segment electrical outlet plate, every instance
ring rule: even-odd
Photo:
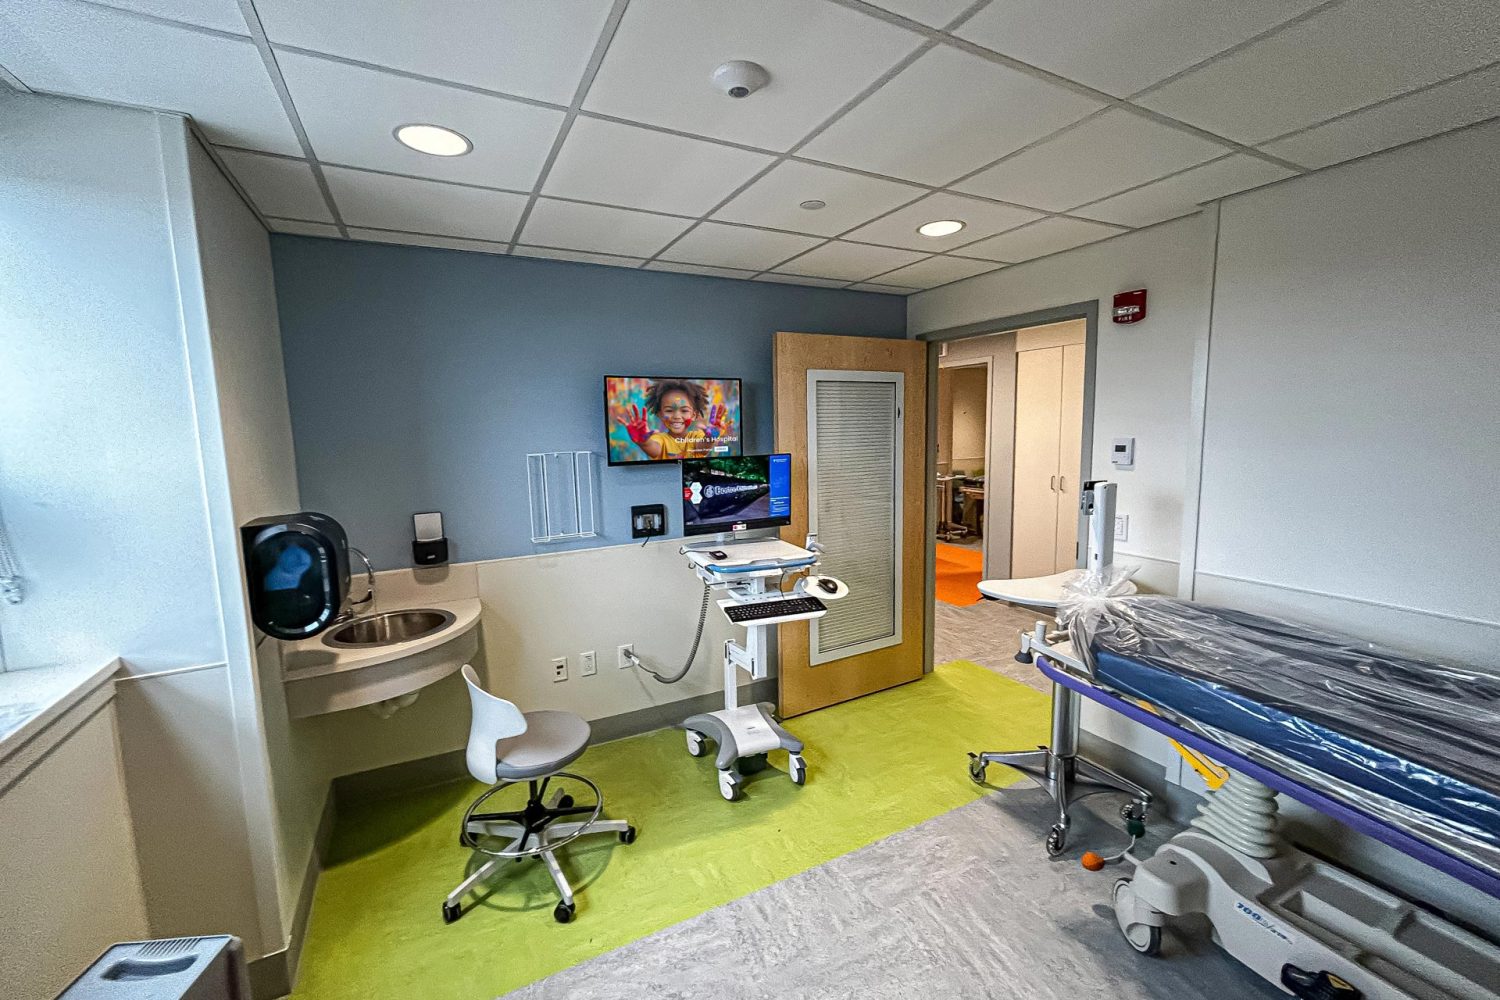
[[[626,653],[629,652],[633,653],[633,644],[622,644],[617,647],[617,664],[619,669],[627,669],[632,666],[631,661],[627,658]]]
[[[580,654],[580,676],[594,676],[597,670],[596,655],[594,651],[590,650]]]
[[[566,656],[552,659],[552,664],[554,672],[553,681],[558,682],[565,681],[568,676],[568,666]]]

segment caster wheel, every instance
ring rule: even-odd
[[[561,902],[555,908],[553,912],[554,920],[559,923],[564,924],[570,923],[576,913],[576,907],[572,904]]]
[[[557,803],[557,808],[564,809],[571,808],[575,803],[575,801],[571,795],[564,793],[559,799]]]
[[[807,770],[805,761],[799,755],[794,755],[789,758],[789,776],[794,784],[800,786],[805,784]]]
[[[1152,957],[1160,955],[1162,944],[1162,927],[1135,923],[1127,925],[1119,921],[1122,909],[1133,904],[1133,888],[1129,879],[1121,878],[1115,884],[1112,891],[1112,901],[1116,911],[1117,922],[1120,922],[1122,934],[1129,945],[1140,954]]]
[[[1050,830],[1045,842],[1045,847],[1049,857],[1055,858],[1061,855],[1066,847],[1067,833],[1066,828],[1055,824]]]
[[[690,730],[686,730],[686,741],[689,754],[695,758],[704,756],[706,752],[706,741],[702,735]]]
[[[1144,822],[1149,807],[1140,800],[1131,800],[1122,804],[1119,811],[1121,819],[1127,821],[1136,820]]]
[[[977,755],[970,758],[968,766],[969,776],[976,784],[984,784],[986,779],[987,765]]]
[[[461,910],[458,904],[454,903],[444,902],[442,909],[442,916],[445,924],[451,924],[458,920],[461,915]]]
[[[629,826],[626,830],[618,834],[619,841],[623,844],[631,844],[635,842],[637,835],[637,829],[633,826]]]
[[[719,786],[722,797],[727,801],[734,801],[738,799],[740,782],[731,771],[720,771]]]

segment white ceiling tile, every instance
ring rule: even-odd
[[[527,196],[431,181],[400,177],[336,167],[323,168],[338,210],[347,225],[407,232],[508,242],[525,207]]]
[[[675,262],[660,260],[656,260],[647,264],[645,269],[652,270],[730,278],[747,279],[754,275],[756,271]]]
[[[255,0],[269,40],[429,76],[564,105],[571,102],[609,12],[611,0],[512,0],[481,2],[469,0],[329,0]]]
[[[835,236],[875,216],[921,195],[922,188],[828,167],[788,160],[781,163],[713,215],[717,219],[827,236]],[[823,209],[807,210],[799,207],[802,201],[819,200],[827,203]]]
[[[1238,141],[1255,144],[1491,62],[1500,50],[1500,5],[1491,0],[1349,0],[1160,87],[1139,99],[1137,103]]]
[[[880,294],[909,295],[921,289],[916,288],[887,285],[878,283],[860,283],[849,286],[852,290],[871,292]]]
[[[580,116],[574,123],[547,178],[544,194],[670,213],[702,216],[756,173],[775,161],[772,156],[653,130]]]
[[[796,274],[766,273],[751,279],[757,281],[825,288],[843,288],[849,283],[845,280],[832,279]]]
[[[854,243],[835,241],[813,250],[775,269],[779,273],[838,279],[846,282],[864,281],[895,268],[921,260],[926,255],[911,251]]]
[[[957,185],[962,190],[1054,211],[1065,210],[1225,154],[1227,147],[1197,135],[1146,119],[1123,109],[1112,109],[1006,160]]]
[[[512,255],[573,262],[599,264],[618,267],[637,268],[644,262],[644,258],[626,256],[611,254],[518,245],[512,251]]]
[[[1494,66],[1430,88],[1269,143],[1258,147],[1267,152],[1314,169],[1467,125],[1500,114],[1500,66]]]
[[[872,5],[932,27],[942,28],[947,26],[961,13],[973,4],[973,0],[872,0]]]
[[[1043,220],[960,249],[960,254],[989,260],[1014,263],[1076,247],[1115,235],[1126,230],[1112,226],[1076,219],[1055,217]]]
[[[818,237],[756,229],[705,221],[663,252],[662,256],[674,261],[696,263],[740,269],[761,270],[770,268],[792,256],[817,246],[823,240]]]
[[[248,29],[242,13],[236,0],[108,0],[102,5],[137,12],[187,24],[240,35],[248,35]]]
[[[653,255],[690,225],[691,220],[628,210],[541,198],[536,203],[522,234],[526,243],[530,245],[604,252],[645,258]]]
[[[529,191],[535,183],[564,116],[562,112],[305,55],[279,53],[277,60],[316,156],[323,161],[425,177]],[[398,126],[414,123],[434,123],[459,131],[474,144],[471,153],[447,158],[420,153],[399,143],[392,134]]]
[[[1294,171],[1249,155],[1232,154],[1226,157],[1080,208],[1074,213],[1101,221],[1134,227],[1146,226],[1197,211],[1201,204],[1292,175]]]
[[[266,221],[274,232],[298,235],[338,238],[340,234],[337,226],[332,224],[291,219],[272,218],[268,217]]]
[[[301,148],[255,45],[247,39],[233,39],[146,20],[116,11],[76,3],[23,1],[0,4],[0,63],[32,89],[186,113],[194,118],[213,142],[300,156]]]
[[[958,35],[1022,61],[1117,96],[1127,96],[1309,10],[1323,0],[1257,0],[1239,3],[1208,3],[1203,0],[1152,0],[1146,3],[1100,2],[1096,0],[1008,0],[989,4],[956,31]]]
[[[1102,106],[1102,102],[948,46],[935,47],[800,150],[807,157],[938,185],[946,183],[1081,118]]]
[[[348,229],[350,239],[399,245],[419,246],[470,251],[501,255],[505,254],[509,245],[505,242],[465,239],[433,235],[407,233],[352,227]]]
[[[317,221],[332,222],[333,218],[315,178],[311,166],[305,161],[220,148],[218,152],[225,165],[263,215]]]
[[[1040,213],[945,192],[937,192],[849,233],[849,239],[932,252],[941,251],[1042,218]],[[923,224],[941,220],[956,220],[966,223],[962,230],[949,236],[933,238],[920,235],[916,230]]]
[[[787,0],[634,0],[626,11],[584,104],[587,110],[779,151],[789,148],[924,41],[918,34],[832,3]],[[714,69],[733,58],[758,62],[769,71],[771,83],[747,99],[736,100],[719,91],[710,80]]]
[[[929,288],[999,269],[1002,265],[993,262],[956,257],[936,256],[879,276],[882,282],[888,281],[898,286]]]

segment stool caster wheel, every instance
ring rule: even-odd
[[[736,801],[739,797],[740,780],[731,768],[719,772],[719,789],[723,798],[727,801]]]
[[[576,911],[575,905],[564,902],[559,902],[553,912],[554,921],[563,924],[571,923]]]
[[[805,760],[799,754],[793,754],[789,756],[789,775],[792,782],[796,785],[801,786],[805,784],[807,768]]]
[[[626,830],[621,832],[618,836],[620,843],[625,844],[631,844],[635,842],[637,835],[637,829],[633,826],[628,826]]]
[[[971,755],[968,766],[969,777],[977,784],[984,784],[986,779],[987,767],[986,763],[977,756]]]
[[[558,800],[556,808],[564,809],[571,808],[575,803],[575,801],[571,795],[565,793]]]
[[[461,915],[461,911],[460,906],[456,903],[444,902],[442,906],[442,916],[445,924],[451,924],[458,920]]]
[[[1121,806],[1119,812],[1121,819],[1126,821],[1137,820],[1144,822],[1149,808],[1148,804],[1141,800],[1136,799],[1125,802]]]
[[[1060,825],[1053,825],[1050,830],[1045,841],[1045,847],[1049,857],[1055,858],[1061,855],[1066,848],[1067,832],[1066,828]]]
[[[704,736],[692,730],[686,730],[686,738],[687,748],[690,755],[695,758],[704,756],[706,752]]]

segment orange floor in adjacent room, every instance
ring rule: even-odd
[[[977,587],[982,577],[983,554],[981,549],[964,547],[938,542],[936,554],[936,596],[938,600],[955,605],[970,605],[983,599]]]

